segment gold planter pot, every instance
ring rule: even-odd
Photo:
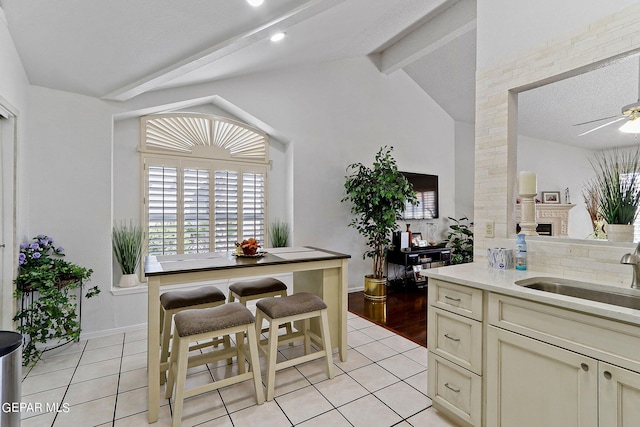
[[[367,275],[365,278],[364,294],[365,298],[374,301],[385,301],[387,296],[386,277],[379,279],[376,278],[371,275]]]

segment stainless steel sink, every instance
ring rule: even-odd
[[[612,289],[611,287],[585,282],[557,278],[539,277],[516,281],[517,285],[536,290],[600,302],[638,310],[640,310],[640,292],[636,290],[623,288],[617,289]]]

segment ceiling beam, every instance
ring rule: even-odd
[[[460,0],[453,3],[449,2],[443,5],[445,9],[437,9],[434,17],[415,30],[380,53],[379,57],[375,58],[375,62],[381,72],[388,75],[408,65],[441,47],[460,36],[476,28],[476,0]]]
[[[161,70],[103,96],[104,100],[125,101],[143,93],[154,89],[158,86],[218,60],[271,36],[274,32],[284,31],[288,28],[319,14],[345,1],[346,0],[310,0],[279,17],[257,28],[226,40],[210,48],[200,52]]]

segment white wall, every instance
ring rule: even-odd
[[[459,218],[466,216],[472,220],[474,207],[473,201],[474,193],[474,157],[475,131],[474,124],[457,121],[455,123],[455,218]]]
[[[565,189],[569,187],[570,202],[576,205],[569,212],[569,238],[582,239],[588,238],[593,232],[591,221],[584,202],[583,191],[585,184],[595,176],[589,160],[593,155],[593,151],[549,141],[518,135],[518,151],[517,170],[528,170],[536,172],[538,181],[538,197],[541,201],[541,192],[546,191],[559,191],[561,195],[561,201],[565,204]]]

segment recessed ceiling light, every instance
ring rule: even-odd
[[[264,0],[247,0],[247,3],[254,7],[257,7],[263,4]]]
[[[283,39],[284,39],[286,34],[284,32],[280,32],[272,35],[270,39],[273,42],[277,42],[282,40]]]

